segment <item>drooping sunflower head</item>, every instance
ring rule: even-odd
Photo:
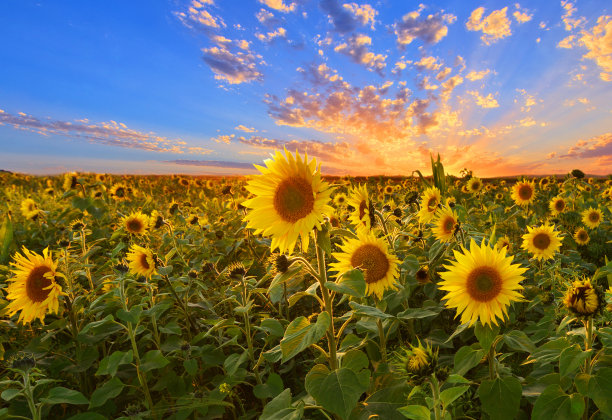
[[[549,204],[549,207],[553,215],[557,215],[564,212],[566,209],[566,203],[564,198],[560,196],[555,196],[557,197],[552,198]]]
[[[567,309],[568,309],[576,315],[580,317],[588,317],[594,315],[602,310],[605,302],[604,295],[600,288],[593,285],[589,279],[575,280],[567,290],[563,302]]]
[[[499,238],[496,244],[498,249],[502,249],[505,248],[507,252],[511,250],[511,243],[509,237],[506,235],[500,238]]]
[[[255,229],[256,234],[260,233],[272,237],[271,250],[278,248],[281,252],[292,253],[298,238],[301,237],[302,247],[305,251],[308,247],[310,234],[314,227],[319,229],[324,221],[324,214],[333,214],[334,209],[328,205],[332,191],[328,184],[322,180],[321,171],[315,159],[308,161],[308,156],[301,157],[297,151],[294,155],[285,150],[284,155],[278,150],[273,158],[265,161],[266,167],[256,165],[262,174],[249,179],[247,190],[256,196],[242,203],[249,211],[245,217],[247,227]]]
[[[191,214],[187,217],[186,221],[187,225],[196,226],[198,226],[200,223],[200,219],[198,215],[194,214]]]
[[[57,272],[57,263],[53,261],[48,248],[44,250],[42,255],[30,251],[23,246],[23,254],[15,254],[12,272],[14,276],[9,281],[7,298],[10,302],[7,308],[10,316],[21,310],[18,322],[25,323],[30,323],[37,317],[42,323],[47,312],[52,313],[58,313],[59,307],[59,298],[62,294],[62,288],[56,281],[56,277],[64,277],[61,273]]]
[[[139,246],[140,245],[133,244],[130,249],[127,255],[127,259],[129,263],[129,269],[131,274],[143,276],[150,279],[152,275],[157,274],[156,267],[156,259],[153,253],[150,249]]]
[[[27,198],[22,201],[20,207],[22,215],[28,220],[34,220],[39,214],[39,210],[36,202],[32,198]]]
[[[150,226],[155,229],[159,229],[167,223],[162,214],[156,210],[151,211],[150,222]]]
[[[585,245],[589,243],[590,239],[590,238],[587,231],[583,228],[577,228],[573,236],[577,244],[581,245]]]
[[[603,218],[603,214],[601,210],[597,208],[590,208],[582,212],[582,220],[585,225],[591,229],[595,229],[602,222]]]
[[[64,174],[63,187],[66,191],[76,188],[78,184],[78,177],[76,173],[75,172],[72,172]]]
[[[146,233],[149,227],[150,221],[147,215],[137,211],[138,212],[133,212],[129,215],[123,217],[121,223],[124,228],[128,233],[136,235],[142,235]]]
[[[552,259],[561,246],[561,237],[559,233],[554,230],[554,225],[545,224],[538,227],[527,227],[528,233],[522,236],[523,240],[521,248],[524,249],[533,254],[533,257],[539,260],[543,259],[545,260]]]
[[[470,194],[475,194],[481,191],[483,187],[483,184],[480,178],[475,177],[471,177],[468,181],[466,188],[467,192],[472,193]]]
[[[435,238],[442,242],[450,242],[454,236],[459,223],[457,214],[449,208],[445,207],[438,210],[436,214],[436,218],[434,222],[434,227],[432,228]]]
[[[461,252],[454,250],[455,260],[449,265],[443,265],[448,271],[439,274],[443,280],[439,285],[440,289],[449,292],[444,298],[446,307],[457,309],[457,316],[461,315],[461,322],[473,325],[478,319],[483,325],[498,324],[498,319],[503,320],[507,317],[507,308],[512,301],[521,301],[523,298],[519,291],[524,288],[519,284],[524,278],[523,274],[527,269],[512,263],[513,256],[506,256],[506,249],[492,248],[483,242],[479,247],[472,239],[469,251],[463,247]]]
[[[432,374],[436,369],[438,357],[438,348],[434,351],[429,343],[425,346],[419,341],[417,346],[410,344],[409,347],[402,347],[394,355],[392,359],[391,366],[394,371],[402,376],[415,380],[419,382]]]
[[[441,202],[441,194],[439,189],[435,187],[430,187],[423,192],[421,196],[421,200],[420,209],[418,213],[420,223],[427,223],[431,221],[434,217],[437,210],[438,210],[438,206]]]
[[[242,263],[242,262],[237,261],[230,264],[226,269],[226,274],[228,278],[234,280],[242,278],[247,274],[247,270]]]
[[[375,217],[373,205],[369,197],[366,184],[355,187],[351,192],[347,203],[353,208],[349,216],[349,221],[354,225],[358,231],[361,230],[370,231],[375,224]]]
[[[129,198],[129,194],[128,189],[126,185],[121,183],[117,183],[112,186],[110,190],[110,196],[116,201],[123,201],[128,199]]]
[[[273,275],[282,274],[287,272],[292,262],[286,255],[282,254],[273,254],[267,259],[271,267],[271,271]]]
[[[426,284],[431,282],[431,280],[429,272],[429,268],[426,264],[425,266],[420,267],[415,274],[415,277],[418,283],[422,285]]]
[[[544,190],[546,190],[550,184],[550,179],[547,177],[543,177],[545,178],[540,179],[539,184],[540,188]]]
[[[530,204],[534,201],[535,193],[535,185],[533,182],[521,181],[515,184],[512,188],[511,196],[514,201],[517,205],[526,206]]]
[[[338,272],[339,276],[348,271],[355,268],[359,268],[363,270],[366,283],[366,293],[369,295],[375,294],[381,300],[385,290],[390,289],[395,289],[394,280],[398,275],[398,268],[399,260],[389,251],[387,243],[383,238],[379,238],[372,233],[363,231],[358,234],[358,238],[348,238],[341,247],[342,252],[332,254],[338,262],[330,264],[331,269]]]
[[[70,224],[70,229],[73,231],[80,231],[86,227],[86,226],[85,222],[81,219],[74,219]]]

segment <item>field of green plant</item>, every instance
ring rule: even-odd
[[[260,174],[245,178],[206,178],[179,176],[120,176],[70,173],[52,178],[0,173],[0,419],[364,419],[612,419],[612,262],[612,180],[587,178],[579,169],[564,177],[481,179],[465,170],[460,178],[445,175],[441,161],[432,159],[433,177],[322,178],[318,162],[288,151],[278,152],[259,167]]]

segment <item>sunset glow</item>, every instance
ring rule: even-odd
[[[612,13],[605,1],[456,2],[442,1],[419,4],[405,1],[275,0],[240,1],[194,0],[159,2],[34,2],[3,2],[0,6],[0,35],[4,45],[0,52],[0,169],[40,174],[79,171],[132,173],[249,174],[276,149],[305,152],[321,161],[325,175],[410,175],[414,170],[429,171],[431,153],[440,154],[446,170],[454,175],[468,167],[479,177],[560,174],[579,168],[589,174],[605,175],[612,172]]]

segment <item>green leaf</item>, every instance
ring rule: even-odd
[[[98,407],[104,404],[108,399],[117,397],[121,392],[125,386],[118,377],[113,377],[99,388],[94,391],[91,397],[89,408],[93,408]]]
[[[566,348],[570,346],[570,344],[567,339],[563,337],[548,342],[537,348],[535,352],[530,355],[529,359],[533,359],[539,363],[539,364],[544,365],[554,362],[558,360],[562,351]]]
[[[394,316],[387,314],[383,312],[377,308],[365,305],[362,305],[352,301],[348,303],[356,315],[360,315],[383,319],[394,318]]]
[[[123,309],[119,309],[116,314],[117,318],[127,323],[128,322],[134,325],[138,324],[141,315],[143,310],[142,306],[138,305],[132,307],[128,312]]]
[[[107,417],[95,412],[86,412],[84,413],[80,413],[70,417],[66,420],[107,420]]]
[[[165,367],[170,362],[165,358],[160,350],[149,350],[142,359],[142,363],[140,367],[140,371],[147,372],[152,370],[159,369]]]
[[[268,377],[265,384],[259,384],[254,387],[253,392],[256,397],[260,399],[274,398],[280,394],[284,389],[282,378],[276,373],[271,373]]]
[[[400,318],[405,320],[414,319],[422,319],[436,316],[445,308],[441,307],[434,307],[430,308],[409,308],[402,312],[397,314],[397,318]]]
[[[292,398],[290,389],[286,389],[269,402],[265,406],[259,420],[297,420],[303,418],[303,405],[296,408],[292,407]]]
[[[310,324],[307,318],[302,316],[297,318],[289,324],[281,341],[280,345],[283,357],[282,358],[283,363],[287,361],[321,339],[325,334],[331,322],[330,315],[326,312],[321,312],[318,316],[315,324]]]
[[[506,419],[511,420],[515,418],[519,409],[522,392],[522,387],[520,381],[514,377],[506,377],[493,380],[484,380],[481,384],[478,390],[478,394],[482,405],[482,409],[492,418],[498,420],[502,420]]]
[[[353,269],[347,272],[346,272],[335,282],[326,282],[325,285],[328,289],[355,297],[365,297],[366,285],[362,271],[358,269]]]
[[[77,341],[89,344],[94,344],[100,342],[110,335],[111,335],[124,328],[114,320],[113,315],[109,314],[104,319],[87,324],[79,333],[77,337]]]
[[[341,362],[341,367],[353,370],[356,374],[363,369],[366,369],[369,365],[369,360],[366,354],[360,350],[356,349],[348,350],[342,357]]]
[[[321,394],[321,386],[324,380],[329,374],[330,372],[326,365],[318,364],[312,368],[306,376],[305,381],[305,387],[307,391],[316,401]]]
[[[578,345],[574,345],[563,350],[560,355],[559,364],[559,372],[562,377],[567,376],[575,372],[584,362],[588,358],[592,351],[583,351]]]
[[[126,351],[128,352],[116,351],[106,357],[101,361],[98,369],[95,375],[106,375],[115,376],[119,366],[123,364],[127,364],[132,363],[133,357],[133,350]]]
[[[41,398],[41,401],[48,404],[63,404],[61,403],[70,404],[89,404],[89,401],[81,392],[63,387],[55,387],[50,389],[48,393],[46,398]]]
[[[420,405],[410,405],[399,408],[398,411],[407,418],[415,420],[430,420],[430,411],[427,407]]]
[[[368,386],[363,386],[358,377],[352,370],[346,368],[342,368],[332,372],[324,378],[320,385],[319,395],[316,399],[318,403],[328,410],[338,415],[343,419],[347,419],[354,408],[356,407],[360,397],[366,390]]]
[[[602,277],[612,275],[612,262],[610,262],[606,264],[606,266],[598,268],[595,272],[593,276],[592,281],[595,281]]]
[[[185,370],[190,376],[194,376],[197,374],[198,370],[198,363],[196,359],[188,359],[183,361],[183,365],[185,369]]]
[[[585,408],[584,400],[582,396],[578,394],[567,395],[559,385],[554,384],[547,387],[536,401],[532,411],[532,420],[545,420],[558,419],[577,420],[581,418]]]
[[[6,401],[10,401],[11,400],[20,394],[21,394],[21,390],[19,389],[8,389],[4,391],[0,394],[1,398]]]
[[[323,224],[320,231],[316,232],[316,244],[324,251],[326,255],[331,256],[331,245],[330,236],[327,224]]]
[[[162,276],[168,276],[172,273],[173,269],[173,265],[166,265],[168,266],[159,267],[157,270],[158,273]]]
[[[9,259],[10,247],[12,243],[13,239],[13,224],[7,213],[4,218],[4,220],[0,229],[0,264],[6,264]]]
[[[273,318],[267,318],[262,320],[259,328],[261,329],[273,337],[282,337],[284,334],[284,330],[282,324],[277,320]]]
[[[401,420],[405,417],[399,413],[398,409],[406,404],[406,397],[411,387],[406,384],[402,383],[381,389],[375,392],[366,399],[359,413],[355,420]],[[353,420],[353,415],[350,419]]]
[[[612,416],[612,400],[609,395],[612,395],[612,368],[607,367],[599,369],[595,375],[589,375],[582,373],[577,375],[575,379],[576,387],[580,393],[591,398],[597,406],[600,411],[608,416]]]
[[[482,349],[488,352],[499,331],[499,326],[485,326],[478,322],[477,322],[474,329],[474,332],[478,340],[481,345]]]
[[[468,346],[464,346],[459,349],[455,355],[454,362],[454,373],[461,375],[465,375],[468,371],[474,367],[479,364],[483,357],[487,352],[481,349],[475,349]]]
[[[444,390],[440,393],[440,398],[445,407],[448,407],[453,402],[467,391],[471,387],[467,386],[458,386],[456,387],[448,388]]]
[[[503,335],[503,340],[506,345],[511,349],[516,351],[520,351],[530,353],[534,352],[536,348],[534,344],[524,332],[519,330],[513,330]]]

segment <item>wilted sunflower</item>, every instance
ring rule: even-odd
[[[187,217],[186,222],[189,225],[195,226],[199,225],[200,221],[200,220],[198,216],[199,215],[191,214]]]
[[[113,185],[110,190],[110,195],[114,200],[119,201],[123,201],[128,199],[128,189],[124,184],[120,183]]]
[[[418,213],[420,223],[426,223],[430,221],[434,218],[436,212],[441,201],[441,194],[438,188],[434,187],[430,187],[423,192],[421,196],[421,200],[420,209]]]
[[[432,230],[436,239],[440,240],[442,242],[449,242],[453,239],[458,223],[458,217],[456,213],[449,208],[445,207],[438,210],[436,214],[436,219],[434,222],[434,226]]]
[[[567,291],[563,301],[565,306],[576,315],[584,317],[592,316],[603,308],[604,300],[603,294],[599,289],[592,285],[589,279],[575,280],[572,285]]]
[[[76,173],[75,172],[65,173],[64,176],[63,187],[65,191],[70,190],[75,188],[78,184],[78,178]]]
[[[24,245],[22,254],[15,254],[12,272],[15,276],[9,280],[7,298],[10,302],[7,308],[10,317],[20,310],[22,311],[17,322],[30,323],[37,318],[43,323],[46,312],[58,313],[59,307],[59,297],[62,293],[62,288],[56,281],[56,277],[63,277],[62,273],[56,272],[57,264],[49,254],[49,248],[44,249],[42,256],[28,250]]]
[[[439,274],[443,280],[439,285],[439,289],[450,292],[443,298],[447,301],[445,305],[450,308],[457,308],[457,316],[461,315],[461,322],[471,325],[478,320],[484,325],[491,324],[499,325],[497,319],[504,320],[507,316],[507,308],[512,301],[522,301],[522,295],[517,291],[524,288],[519,284],[524,278],[522,274],[528,269],[512,264],[513,256],[506,256],[506,249],[491,248],[483,242],[480,246],[476,245],[475,240],[471,240],[469,251],[462,246],[463,254],[454,249],[455,260],[449,265],[443,265],[448,271]]]
[[[423,285],[431,282],[431,279],[429,273],[429,268],[427,265],[423,265],[425,266],[420,267],[415,274],[415,278],[419,284]]]
[[[543,259],[545,260],[553,258],[555,253],[561,248],[561,238],[558,233],[554,231],[554,226],[552,225],[545,224],[539,227],[527,227],[529,233],[522,235],[523,241],[521,248],[524,249],[533,254],[534,258],[539,260]]]
[[[597,208],[592,208],[592,207],[582,212],[582,220],[585,225],[591,229],[595,228],[601,223],[603,219],[603,215],[602,211]]]
[[[549,207],[553,215],[557,215],[565,211],[566,209],[566,203],[564,198],[560,196],[555,196],[557,197],[552,198],[549,204]]]
[[[368,195],[366,183],[353,188],[348,199],[348,204],[354,209],[349,216],[349,221],[356,226],[357,230],[361,230],[370,231],[373,225],[375,225],[375,218],[374,209]]]
[[[302,159],[298,152],[293,155],[285,149],[285,155],[278,150],[273,159],[268,159],[264,162],[266,167],[256,165],[262,174],[254,177],[248,181],[247,189],[256,197],[243,202],[244,206],[251,209],[244,218],[247,222],[247,227],[255,229],[255,233],[272,237],[271,249],[291,254],[299,236],[304,250],[308,248],[310,234],[314,227],[320,228],[324,220],[324,214],[333,214],[334,209],[328,205],[332,191],[328,184],[322,180],[320,168],[313,158],[309,163],[307,154]]]
[[[340,275],[354,268],[361,268],[364,272],[364,276],[366,284],[366,293],[369,295],[375,294],[381,300],[386,289],[395,289],[394,280],[398,274],[398,267],[399,261],[396,256],[390,253],[387,243],[383,238],[379,238],[373,234],[368,232],[363,231],[358,234],[358,239],[351,238],[347,239],[341,247],[342,252],[331,254],[339,261],[330,265],[331,269],[337,271]]]
[[[511,197],[517,205],[526,206],[530,204],[534,201],[535,193],[535,186],[533,182],[520,181],[515,184],[512,189]]]
[[[22,215],[28,220],[36,219],[39,213],[39,210],[35,201],[31,198],[27,198],[22,201],[20,207]]]
[[[590,240],[590,238],[587,231],[583,228],[578,228],[575,232],[573,236],[577,244],[582,245],[587,245]]]
[[[347,201],[347,197],[346,194],[342,193],[339,193],[334,196],[333,201],[336,206],[341,207],[345,205]]]
[[[135,244],[133,244],[130,249],[127,255],[127,259],[129,262],[130,273],[143,276],[150,279],[152,275],[156,274],[156,263],[155,258],[151,250],[148,249]]]
[[[145,234],[147,232],[150,223],[149,216],[138,211],[137,212],[133,212],[128,216],[123,216],[121,223],[127,232],[132,234],[139,235]]]
[[[481,189],[482,189],[483,185],[482,181],[479,178],[473,177],[469,179],[469,180],[466,187],[467,192],[474,194],[478,193]]]

